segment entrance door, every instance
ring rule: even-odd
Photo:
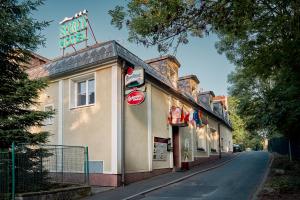
[[[179,127],[173,126],[172,127],[172,132],[173,148],[173,160],[174,168],[177,169],[181,167],[180,160],[180,151],[179,146],[180,148],[179,139]]]

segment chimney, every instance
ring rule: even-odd
[[[203,92],[200,92],[198,95],[198,100],[199,104],[200,102],[207,105],[208,106],[213,110],[213,106],[212,101],[213,103],[213,97],[214,99],[215,95],[213,91],[207,91]]]
[[[178,89],[182,92],[184,92],[194,97],[195,100],[197,100],[198,90],[199,85],[200,81],[198,79],[196,75],[186,75],[188,76],[179,77],[178,80]]]
[[[167,56],[163,56],[156,58],[155,58],[148,60],[144,61],[151,66],[162,75],[166,77],[170,82],[175,89],[177,89],[178,74],[178,70],[180,66],[180,64],[176,58],[176,57],[169,55],[165,55]]]
[[[222,102],[223,107],[227,112],[228,108],[228,105],[227,96],[215,96],[213,99],[214,103],[215,102],[219,101]]]

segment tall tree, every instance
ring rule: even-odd
[[[229,116],[234,130],[233,131],[233,143],[236,144],[244,144],[245,146],[245,142],[247,138],[248,133],[245,127],[245,123],[244,121],[237,113],[238,99],[234,97],[230,96],[229,98],[228,96],[228,107],[230,115]]]
[[[0,67],[1,65],[0,75],[0,140],[2,144],[20,143],[38,144],[45,143],[48,135],[46,132],[42,132],[33,134],[29,131],[31,127],[43,125],[43,121],[50,116],[50,112],[33,110],[32,106],[36,105],[39,93],[43,89],[47,86],[46,81],[39,79],[30,80],[25,70],[24,64],[28,63],[31,55],[30,51],[34,51],[38,45],[43,44],[44,40],[40,32],[49,22],[39,22],[33,19],[31,15],[32,11],[36,10],[36,7],[42,4],[42,1],[31,1],[3,0],[0,5]]]
[[[296,136],[300,126],[299,120],[300,116],[300,53],[300,4],[299,0],[288,0],[284,1],[278,0],[247,0],[243,1],[233,0],[221,0],[217,1],[201,0],[168,0],[164,1],[156,0],[132,0],[128,2],[127,7],[117,6],[108,13],[113,17],[111,23],[120,29],[125,25],[129,31],[129,41],[139,43],[147,46],[156,45],[159,51],[166,52],[171,47],[177,48],[179,44],[187,44],[189,37],[202,37],[210,33],[216,33],[221,40],[215,45],[220,53],[225,53],[228,59],[236,65],[236,70],[228,77],[231,84],[230,93],[239,99],[238,114],[245,120],[247,128],[254,132],[280,133],[289,137]]]
[[[25,0],[20,1],[16,0],[0,0],[0,28],[1,32],[0,37],[0,128],[0,151],[9,151],[13,141],[17,146],[15,152],[16,160],[15,167],[10,169],[15,171],[16,177],[16,192],[22,192],[27,190],[25,189],[38,190],[45,185],[43,184],[47,178],[42,167],[42,157],[48,153],[43,150],[29,147],[33,145],[44,144],[47,140],[48,132],[37,132],[33,133],[30,131],[32,127],[42,126],[45,119],[51,116],[52,112],[47,112],[35,110],[32,108],[39,103],[37,101],[40,91],[47,86],[46,80],[36,79],[30,79],[25,71],[31,57],[31,51],[35,50],[37,46],[43,44],[44,39],[41,35],[41,31],[49,22],[39,22],[32,18],[31,12],[35,10],[43,2],[38,0],[37,1]],[[0,180],[4,180],[7,173],[6,171],[0,171]],[[25,146],[20,149],[22,143],[25,143],[30,146]],[[6,164],[5,160],[0,160],[2,166]],[[2,167],[0,170],[11,170],[7,167]],[[11,183],[3,181],[4,186]],[[1,191],[0,198],[6,194]],[[12,178],[8,178],[7,180],[12,181]]]

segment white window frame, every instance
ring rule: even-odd
[[[47,118],[46,117],[44,124],[47,125],[53,125],[54,123],[54,116],[52,116]],[[48,105],[44,105],[44,111],[49,111],[45,109],[48,107],[52,107],[52,110],[50,111],[55,111],[54,106],[53,104],[46,104]]]
[[[96,80],[94,76],[89,78],[88,78],[75,81],[74,96],[75,100],[74,98],[75,105],[74,106],[75,108],[82,107],[90,106],[95,104],[96,100]],[[78,101],[77,103],[78,97],[78,84],[82,82],[85,82],[86,84],[86,104],[82,105],[78,105]],[[94,103],[89,104],[89,92],[88,94],[89,88],[89,82],[90,80],[94,80]]]

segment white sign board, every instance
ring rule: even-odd
[[[128,88],[136,87],[144,84],[144,68],[140,67],[135,67],[134,69],[130,68],[128,69],[126,74],[125,77],[125,86]]]
[[[167,160],[167,143],[155,142],[154,143],[153,159],[154,160]]]

